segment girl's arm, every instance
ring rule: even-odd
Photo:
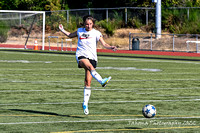
[[[113,49],[111,50],[116,51],[117,49],[117,47],[115,46],[111,46],[104,41],[103,37],[99,37],[101,38],[99,40],[102,45],[107,49]]]
[[[70,38],[76,37],[77,35],[77,31],[76,31],[72,33],[69,32],[65,30],[64,29],[62,23],[61,25],[60,23],[59,28],[61,31],[62,32],[67,36]]]

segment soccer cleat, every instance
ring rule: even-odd
[[[103,79],[101,85],[103,86],[101,87],[106,87],[107,83],[111,80],[112,77],[111,76],[107,78],[105,78]]]
[[[83,110],[85,115],[88,115],[89,114],[88,105],[85,105],[84,103],[82,104]]]

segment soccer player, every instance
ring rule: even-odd
[[[102,35],[98,30],[94,29],[95,23],[95,19],[90,15],[88,15],[83,17],[83,28],[78,28],[76,32],[71,33],[65,30],[64,29],[61,23],[59,26],[59,28],[64,34],[70,38],[77,37],[78,37],[78,44],[76,52],[76,58],[78,65],[79,68],[84,68],[85,72],[84,91],[84,98],[82,106],[83,108],[84,114],[87,115],[89,114],[88,105],[89,100],[91,93],[91,84],[92,78],[94,78],[103,86],[101,87],[105,87],[110,80],[111,80],[111,76],[107,78],[102,79],[102,78],[99,73],[95,70],[97,63],[97,49],[96,51],[97,42],[100,41],[100,42],[104,47],[108,49],[112,49],[113,51],[117,50],[116,46],[111,46],[105,42]]]

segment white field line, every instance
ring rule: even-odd
[[[52,61],[35,61],[21,60],[0,60],[0,64],[1,62],[6,63],[52,63]]]
[[[181,99],[173,100],[167,99],[169,100],[143,100],[127,101],[102,101],[90,102],[90,104],[105,104],[120,103],[141,103],[156,102],[181,102],[179,101],[184,102],[192,101],[195,102],[199,102],[200,100],[200,99]],[[0,104],[0,106],[13,106],[28,105],[58,105],[73,104],[80,104],[83,102],[59,102],[55,103],[16,103]]]
[[[160,62],[173,63],[188,64],[195,64],[199,65],[200,64],[197,60],[196,62],[186,61],[185,60],[183,61],[167,60],[157,59],[134,59],[134,57],[132,58],[121,57],[117,58],[118,57],[113,58],[112,56],[112,58],[108,57],[98,57],[104,59],[113,60],[111,61],[115,60],[119,61],[120,60],[133,61],[148,62]]]
[[[132,90],[179,90],[190,89],[188,90],[195,89],[200,89],[200,87],[191,87],[189,88],[132,88]],[[120,89],[123,90],[125,89]],[[119,90],[119,89],[118,88],[118,90]],[[127,90],[128,90],[128,89],[127,88]],[[130,89],[129,88],[129,90],[130,90]]]
[[[0,90],[0,93],[4,93],[5,91],[5,93],[12,92],[10,93],[19,92],[57,92],[70,91],[83,91],[83,89],[64,89],[62,90]]]
[[[140,71],[146,71],[155,72],[159,72],[163,70],[157,69],[150,69],[144,68],[140,69],[135,67],[97,67],[97,69],[101,69],[106,70],[104,69],[113,70],[127,71],[133,70]]]
[[[82,80],[78,81],[79,80],[64,81],[27,81],[13,80],[9,81],[10,80],[6,81],[0,81],[0,83],[72,83],[83,82]],[[200,79],[163,79],[165,80],[161,79],[152,79],[154,80],[148,79],[150,80],[112,80],[112,82],[135,82],[133,81],[141,82],[145,82],[143,81],[147,82],[149,81],[151,82],[156,81],[154,82],[159,81],[200,81]]]
[[[100,56],[97,58],[102,59],[104,59],[113,60],[111,61],[115,60],[119,61],[120,60],[133,61],[148,62],[167,62],[178,63],[182,63],[186,64],[184,63],[193,64],[198,64],[196,65],[200,64],[197,60],[197,62],[186,61],[182,61],[168,60],[168,61],[160,59],[134,59],[134,56],[133,58],[119,57],[104,57]],[[12,54],[29,54],[34,55],[38,54],[36,55],[49,56],[63,56],[72,58],[73,56],[75,59],[75,55],[66,55],[56,54],[52,54],[36,53],[24,53],[10,52],[0,51],[1,52]]]
[[[194,90],[200,89],[200,87],[192,87],[190,88],[124,88],[108,89],[104,89],[92,88],[92,91],[120,91],[120,92],[122,91],[127,92],[125,91],[132,92],[143,90],[181,90],[188,89],[186,90],[196,89]],[[78,87],[77,89],[64,89],[48,90],[43,89],[45,90],[11,90],[13,89],[9,90],[0,90],[0,93],[5,93],[12,92],[10,93],[19,92],[58,92],[73,91],[83,91],[83,87],[81,85],[79,86],[78,85],[74,86],[70,85],[70,87]],[[178,96],[176,95],[158,95],[161,96]],[[156,92],[153,92],[150,94],[154,93],[158,93]]]
[[[177,89],[178,90],[187,89],[191,90],[189,89],[200,89],[200,87],[192,87],[188,88],[137,88],[135,89],[142,90],[176,90]]]
[[[113,80],[111,81],[120,82],[120,81],[123,82],[135,81],[139,82],[137,81],[200,81],[200,79],[154,79],[152,80]]]
[[[75,80],[73,81],[19,81],[13,80],[11,81],[0,81],[0,83],[71,83],[84,82],[82,81]]]
[[[112,75],[173,75],[171,74],[176,75],[200,75],[200,73],[161,73],[163,72],[159,73],[155,73],[154,72],[150,73],[133,73],[135,74],[131,73],[130,74],[126,74],[122,73],[124,74],[119,74],[113,73]],[[29,74],[24,73],[26,74],[0,74],[0,76],[24,76],[28,75],[39,76],[63,76],[67,75],[65,76],[70,75],[85,75],[83,74],[78,74],[74,73],[70,74],[33,74],[27,73]],[[105,75],[109,75],[111,74],[103,74]]]
[[[75,53],[74,55],[69,55],[55,54],[50,54],[38,53],[34,53],[20,52],[15,52],[9,51],[11,52],[6,51],[8,52],[2,51],[0,51],[0,52],[8,54],[19,54],[32,55],[36,55],[49,56],[60,56],[71,57],[69,58],[75,57]]]
[[[59,123],[85,123],[100,122],[115,122],[124,121],[128,121],[132,122],[130,121],[142,120],[146,120],[146,118],[136,118],[134,119],[113,119],[97,120],[88,120],[72,121],[47,121],[31,122],[20,122],[4,123],[0,123],[0,125],[16,125],[31,124],[44,124]],[[151,118],[151,120],[159,120],[174,119],[195,119],[200,118],[199,116],[195,117],[165,117],[155,118]]]
[[[109,67],[98,67],[95,69],[100,70],[98,69],[106,70],[104,69],[111,70],[115,70],[128,71],[126,70],[131,71],[143,71],[156,72],[160,72],[163,70],[157,69],[147,68],[143,68],[127,67],[111,67],[107,66]],[[5,71],[28,71],[26,70],[33,71],[37,70],[47,71],[52,70],[56,71],[65,70],[74,70],[79,71],[83,69],[73,68],[55,68],[57,69],[53,68],[41,68],[29,69],[31,68],[27,69],[29,68],[25,69],[12,68],[6,69],[8,68],[0,68],[0,70]],[[194,70],[192,69],[198,70],[195,68],[167,68],[167,70]],[[197,71],[196,71],[197,73],[199,72]]]
[[[35,61],[21,60],[0,60],[0,64],[1,62],[6,63],[51,63],[64,62],[69,63],[70,62],[75,63],[75,61]]]
[[[139,92],[141,93],[135,93],[140,95],[153,94],[158,94],[160,92],[147,92],[143,93]],[[125,92],[123,91],[118,91],[121,92]],[[130,90],[129,92],[131,92]],[[127,92],[128,92],[128,91],[127,90]]]
[[[185,97],[181,96],[183,97],[176,97],[182,99],[189,98],[187,99],[192,98],[200,98],[200,96],[183,96]]]
[[[26,75],[31,76],[31,75],[34,76],[67,76],[71,75],[75,76],[86,75],[84,74],[31,74],[27,73],[29,74],[0,74],[0,76],[28,76]]]
[[[28,69],[29,68],[25,69],[16,69],[18,68],[10,69],[3,68],[1,69],[0,70],[5,71],[41,71],[39,70],[44,71],[51,71],[49,70],[58,71],[63,71],[67,70],[65,71],[70,70],[68,71],[74,70],[79,71],[83,69],[73,68],[55,68],[57,69],[53,68],[42,68]]]

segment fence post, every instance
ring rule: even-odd
[[[198,35],[196,33],[196,41],[198,41]]]
[[[108,9],[106,9],[106,18],[108,24]]]
[[[148,25],[148,9],[146,9],[146,25]]]
[[[174,48],[174,40],[175,42],[174,37],[174,33],[173,35],[173,53],[175,51]]]
[[[21,25],[21,13],[19,14],[20,16],[18,17],[20,17],[19,21],[19,25]]]
[[[187,8],[187,17],[189,21],[189,8]]]
[[[127,8],[125,8],[125,25],[127,25]]]
[[[67,10],[67,23],[69,23],[69,10]]]
[[[151,52],[152,50],[152,33],[151,35]]]
[[[196,43],[196,53],[198,53],[198,43]],[[196,41],[198,41],[198,35],[196,33]]]
[[[133,33],[129,32],[129,50],[131,50],[131,34]]]
[[[91,15],[90,8],[89,9],[89,15]]]

